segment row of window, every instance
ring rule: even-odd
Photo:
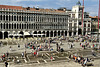
[[[47,24],[49,25],[45,24],[10,24],[6,23],[8,24],[3,24],[1,23],[0,25],[0,29],[64,29],[68,26],[62,25],[55,25]]]
[[[86,24],[84,24],[84,27],[86,27]],[[90,24],[88,24],[88,27],[90,27]]]
[[[2,15],[0,15],[0,20],[7,21],[28,21],[41,22],[67,22],[68,21],[67,18],[61,18],[63,17],[59,18],[50,18],[45,16],[41,17],[37,16],[39,17],[35,16],[30,16],[32,17],[28,16],[17,16],[11,15],[13,16],[8,15],[10,16],[6,15],[8,16]]]
[[[59,17],[63,16],[61,17],[67,17],[67,15],[61,15],[57,14],[59,15],[55,14],[44,14],[40,13],[42,14],[38,13],[26,13],[14,12],[0,12],[1,16],[2,14],[9,15],[19,15],[32,16],[44,16],[42,15],[48,16]]]
[[[87,31],[85,27],[84,30],[85,31],[91,32],[90,31],[92,30],[90,28],[87,29]]]

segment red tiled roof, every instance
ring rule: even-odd
[[[98,19],[98,16],[93,16],[95,17],[90,16],[88,17]],[[100,18],[99,17],[99,19],[100,19]]]
[[[0,8],[9,9],[13,9],[22,10],[24,8],[21,6],[12,6],[4,5],[0,5]]]
[[[12,9],[21,10],[25,10],[26,12],[27,8],[23,8],[22,6],[14,6],[4,5],[0,5],[0,8],[8,9]],[[36,10],[36,8],[30,8],[29,11],[33,11],[46,12],[61,12],[59,13],[64,12],[66,11],[62,11],[54,9],[42,9]]]

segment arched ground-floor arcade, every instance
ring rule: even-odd
[[[75,36],[75,35],[79,35],[82,34],[82,30],[81,29],[78,30],[78,32],[76,32],[74,31],[74,32],[72,32],[71,31],[70,32],[66,30],[46,30],[46,31],[0,31],[0,39],[5,39],[5,38],[11,37],[11,38],[14,37],[17,38],[17,37],[26,38],[26,37],[56,37],[56,36]],[[87,34],[87,32],[84,32],[84,35],[86,35]],[[26,33],[28,33],[26,34]],[[28,34],[28,35],[27,35]],[[18,36],[17,36],[18,35]]]

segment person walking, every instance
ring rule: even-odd
[[[5,67],[8,67],[8,63],[9,62],[5,61]]]
[[[20,49],[20,44],[18,44],[18,49]]]
[[[10,45],[10,48],[9,46],[11,52],[12,48]]]

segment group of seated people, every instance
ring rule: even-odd
[[[9,54],[8,52],[6,53],[5,53],[2,55],[1,56],[0,60],[3,61],[7,60],[5,59],[8,58]]]
[[[91,61],[91,59],[87,58],[89,57],[85,58],[81,56],[77,56],[73,55],[72,59],[76,62],[82,65],[83,66],[87,66],[90,65],[91,66],[94,64],[89,64],[87,65],[87,63]],[[68,57],[71,58],[71,55]]]

